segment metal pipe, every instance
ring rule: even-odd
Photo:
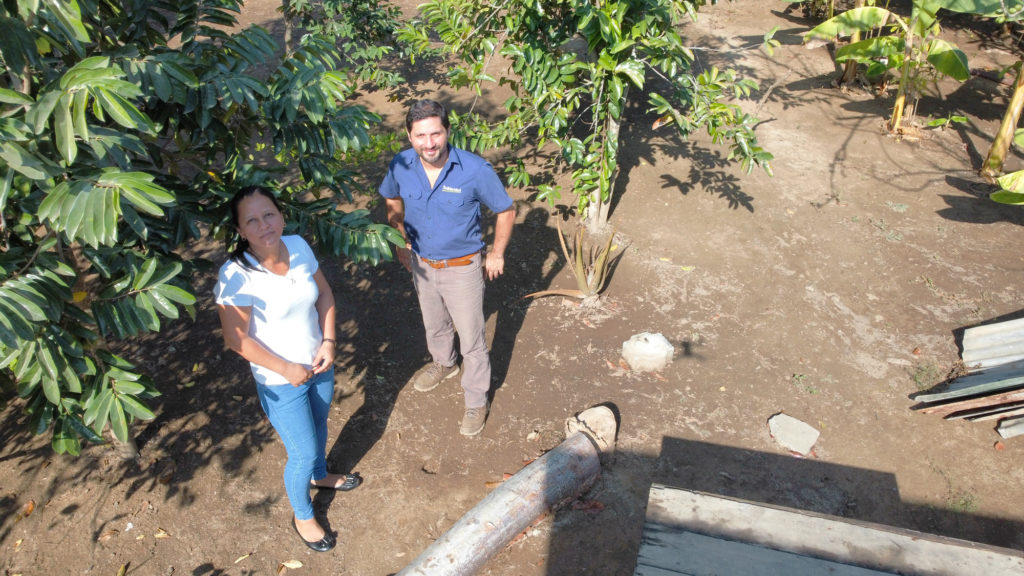
[[[600,451],[595,440],[582,431],[578,431],[554,448],[503,482],[396,576],[472,576],[492,557],[543,514],[559,504],[575,498],[589,489],[600,474]]]

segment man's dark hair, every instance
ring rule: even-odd
[[[425,99],[413,103],[408,112],[405,123],[407,132],[411,132],[412,124],[417,121],[433,117],[438,117],[446,130],[450,129],[447,109],[441,104],[433,100]]]

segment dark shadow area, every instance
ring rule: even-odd
[[[559,246],[558,233],[553,220],[551,210],[543,206],[536,206],[528,209],[521,223],[517,224],[506,252],[505,275],[488,283],[484,301],[485,318],[494,317],[494,331],[491,340],[491,398],[504,383],[512,360],[514,348],[531,302],[522,298],[527,294],[548,289],[565,266],[565,259]],[[493,237],[493,219],[489,219],[490,225],[485,236],[485,241],[489,246]]]
[[[546,573],[552,576],[575,574],[632,575],[641,541],[649,488],[655,483],[755,502],[959,539],[1011,549],[1020,549],[1024,522],[976,515],[954,509],[955,504],[943,509],[902,500],[898,479],[889,473],[834,464],[810,458],[799,458],[677,438],[665,437],[657,456],[618,452],[602,465],[602,476],[592,488],[577,501],[560,509],[554,517]],[[628,535],[628,549],[610,549],[606,544],[610,531]],[[604,506],[586,505],[596,501]]]
[[[1024,225],[1024,214],[1018,206],[1005,205],[993,201],[989,198],[989,194],[998,190],[996,186],[987,183],[978,178],[972,180],[950,175],[946,175],[945,180],[946,184],[966,194],[966,196],[941,195],[949,207],[937,211],[938,215],[948,220],[959,222],[979,224],[990,224],[1000,222],[1008,222],[1019,225]]]
[[[324,264],[325,273],[334,290],[336,300],[339,346],[335,362],[339,377],[335,395],[336,403],[342,393],[354,396],[363,395],[364,403],[349,416],[341,430],[328,437],[327,465],[331,472],[359,472],[358,464],[372,447],[379,441],[387,426],[398,395],[415,372],[429,361],[416,297],[410,275],[397,262],[385,263],[377,267],[349,262],[332,265],[329,261]],[[322,490],[315,493],[314,504],[317,510],[326,510],[337,496],[334,491]]]
[[[703,149],[687,141],[682,146],[683,156],[690,156],[691,166],[687,179],[683,180],[674,174],[668,173],[662,175],[662,189],[676,188],[682,196],[688,195],[693,189],[703,189],[706,193],[713,194],[727,202],[731,209],[743,208],[752,213],[754,212],[754,197],[744,192],[740,178],[730,168],[732,164],[721,151]]]

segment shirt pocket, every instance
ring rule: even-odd
[[[403,200],[410,200],[419,201],[423,196],[423,192],[419,186],[402,186],[398,192]]]
[[[438,199],[441,210],[446,214],[452,216],[471,216],[475,213],[476,205],[472,200],[467,198],[464,194],[445,192],[440,192],[434,197]]]

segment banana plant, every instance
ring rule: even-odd
[[[1024,74],[1022,68],[1024,61],[1019,61],[1007,69],[1014,69],[1016,76],[1013,94],[1002,119],[999,129],[979,172],[980,176],[990,182],[998,182],[1006,190],[1000,177],[1007,152],[1012,142],[1017,139],[1016,129],[1024,104]],[[951,11],[972,14],[994,19],[998,23],[1020,21],[1024,16],[1024,3],[1020,0],[947,0],[944,7]]]
[[[891,11],[877,6],[864,6],[844,12],[826,21],[807,32],[804,39],[815,38],[825,40],[865,33],[878,32],[874,36],[845,45],[836,51],[836,61],[842,63],[850,60],[865,65],[867,76],[879,76],[897,69],[899,76],[898,89],[888,127],[893,134],[900,134],[905,120],[913,121],[919,99],[923,95],[929,81],[943,75],[962,82],[970,77],[966,54],[955,45],[938,37],[940,30],[937,11],[956,0],[913,0],[910,17],[906,19]]]

